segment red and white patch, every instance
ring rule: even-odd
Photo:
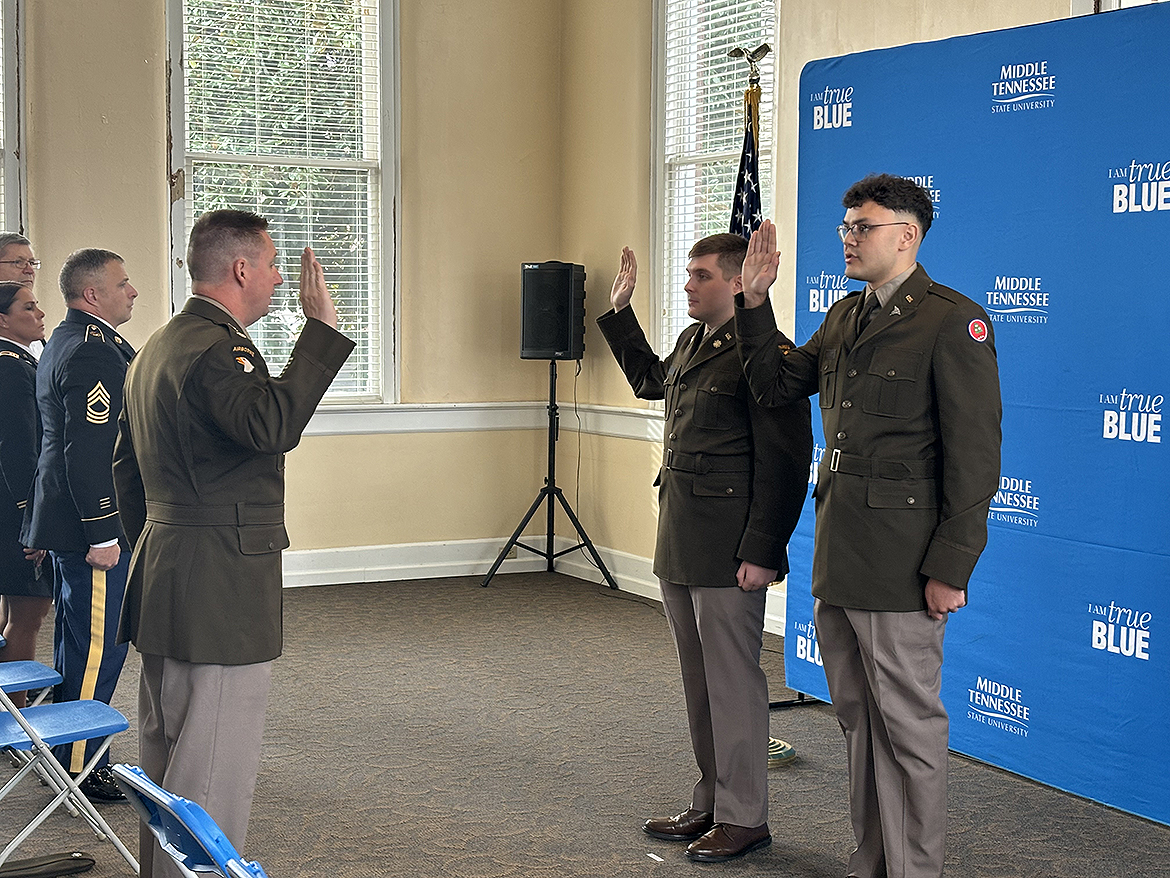
[[[986,341],[989,331],[986,323],[980,319],[973,319],[968,326],[968,331],[971,337],[976,341],[981,343]]]

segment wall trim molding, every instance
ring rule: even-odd
[[[285,588],[464,576],[483,576],[488,570],[508,538],[499,538],[285,551],[283,555],[284,583]],[[657,578],[653,576],[651,559],[597,546],[598,551],[621,591],[658,601],[660,596]],[[557,572],[600,584],[603,578],[582,550],[565,555],[555,561]],[[783,637],[785,629],[785,584],[770,588],[765,615],[765,630]],[[506,559],[497,573],[535,572],[546,569],[545,559],[518,548],[516,558]],[[568,550],[576,542],[564,537],[555,537],[554,551]],[[526,541],[543,546],[544,535],[527,535]]]
[[[356,435],[395,433],[472,432],[495,430],[543,430],[547,428],[547,402],[523,401],[499,403],[407,404],[383,405],[321,405],[305,430],[305,436]],[[661,442],[663,433],[663,418],[660,410],[587,404],[575,406],[558,403],[561,429],[582,433]]]

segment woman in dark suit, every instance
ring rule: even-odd
[[[0,546],[0,595],[4,596],[7,613],[2,633],[8,644],[0,649],[0,661],[33,659],[38,631],[52,603],[52,574],[49,564],[42,569],[43,551],[26,551],[19,539],[24,510],[30,494],[39,450],[41,429],[35,394],[36,359],[31,350],[33,343],[44,340],[44,313],[39,307],[30,285],[4,281],[0,286],[0,413]],[[24,706],[24,692],[12,695],[17,706]]]

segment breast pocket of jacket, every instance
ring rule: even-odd
[[[840,353],[840,348],[828,348],[823,350],[819,359],[819,404],[822,409],[830,409],[834,408],[836,375],[838,369]]]
[[[869,366],[864,411],[871,414],[897,418],[911,417],[916,402],[923,393],[921,385],[924,356],[921,352],[909,349],[887,347],[876,350]]]
[[[696,426],[710,430],[729,430],[736,426],[740,404],[736,397],[740,373],[724,372],[704,376],[696,379],[696,390],[694,420]]]

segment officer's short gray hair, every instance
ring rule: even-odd
[[[125,262],[120,255],[110,250],[98,248],[84,248],[73,252],[66,260],[59,275],[59,285],[66,303],[80,299],[85,288],[92,284],[97,274],[112,261]]]

